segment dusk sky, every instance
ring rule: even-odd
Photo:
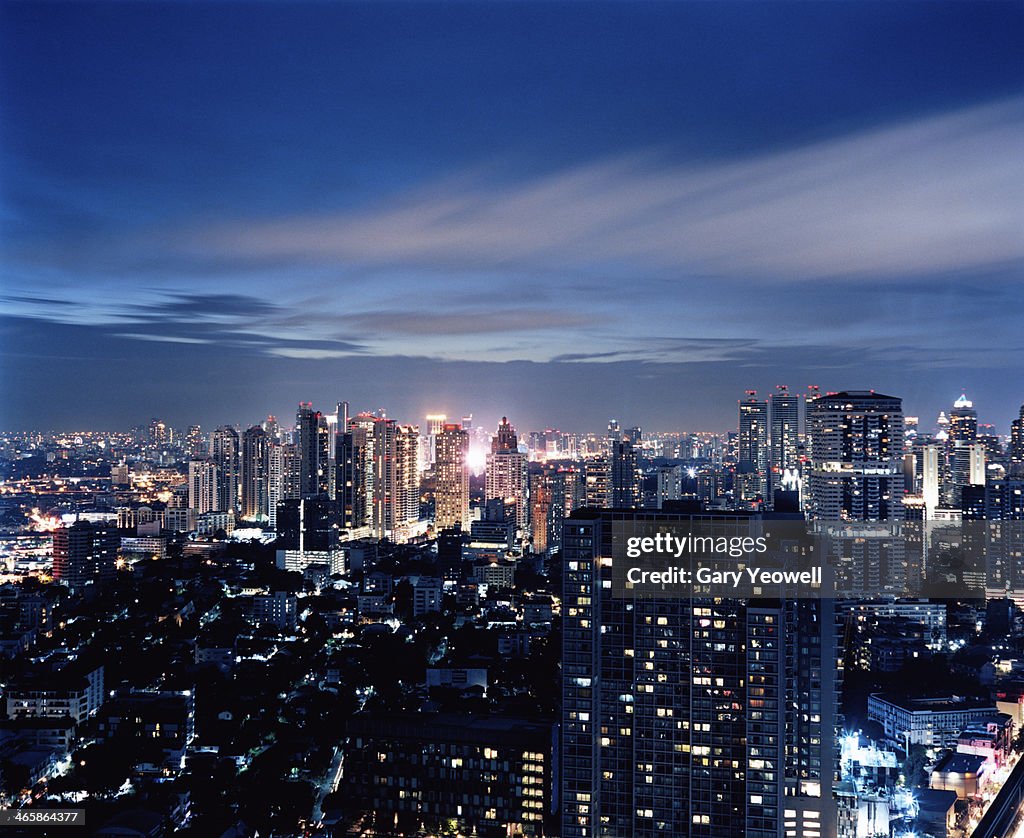
[[[272,411],[289,423],[300,399],[329,410],[338,399],[415,423],[428,412],[473,413],[490,425],[506,413],[518,427],[597,430],[613,417],[654,430],[732,429],[744,389],[876,389],[901,397],[925,427],[965,389],[985,421],[1006,433],[1024,393],[1024,3],[860,3],[517,4],[83,3],[0,3],[0,429],[121,429],[160,417],[174,424],[253,423]]]

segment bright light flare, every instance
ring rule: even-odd
[[[33,531],[40,532],[52,532],[61,527],[62,523],[61,519],[50,515],[45,515],[37,508],[33,508],[28,516],[32,522],[31,527]]]
[[[479,475],[485,472],[487,451],[484,448],[471,443],[469,450],[467,454],[466,462],[471,472],[475,475]]]

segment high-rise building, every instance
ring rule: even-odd
[[[949,438],[954,441],[973,442],[977,435],[977,413],[973,406],[973,402],[967,398],[963,393],[954,403],[953,408],[950,412],[948,430]]]
[[[268,487],[269,456],[267,434],[260,425],[254,425],[244,432],[242,438],[241,473],[241,515],[247,520],[267,517],[267,505],[269,500]]]
[[[531,541],[534,552],[542,553],[554,546],[552,535],[552,513],[555,489],[553,475],[546,473],[530,475],[531,535]]]
[[[939,445],[932,444],[924,446],[920,449],[921,465],[921,487],[927,518],[932,519],[940,502],[942,482],[942,473],[941,468],[943,452]]]
[[[210,447],[211,458],[219,470],[218,500],[217,511],[235,511],[239,508],[240,492],[240,441],[238,432],[232,427],[225,425],[217,428],[211,436]]]
[[[378,531],[377,508],[375,502],[375,486],[377,479],[376,466],[378,462],[377,451],[379,445],[377,427],[377,423],[380,418],[369,412],[361,412],[349,420],[349,430],[358,434],[362,434],[355,439],[362,444],[354,450],[359,457],[358,469],[360,468],[363,498],[364,519],[367,525],[373,527],[374,533]]]
[[[571,469],[552,469],[548,468],[540,474],[530,475],[531,528],[534,552],[541,552],[561,548],[563,523],[565,519],[573,510],[584,506],[582,485],[579,472]]]
[[[738,461],[736,471],[737,495],[739,500],[748,502],[768,498],[769,442],[768,403],[756,398],[756,391],[749,390],[746,399],[739,403]]]
[[[364,491],[368,482],[372,491],[369,522],[376,537],[404,541],[408,539],[419,517],[419,473],[418,452],[419,432],[417,427],[398,424],[395,420],[361,413],[350,424],[353,433],[361,440],[360,432],[369,429],[360,459],[364,468],[369,467],[372,473],[372,480],[367,481],[363,472]],[[360,446],[354,446],[352,456],[359,457]]]
[[[311,403],[300,403],[296,419],[297,440],[300,456],[300,475],[299,488],[301,497],[312,497],[325,494],[333,498],[335,489],[332,471],[334,453],[332,436],[326,417],[320,412],[314,410]]]
[[[584,481],[584,502],[587,507],[596,509],[609,508],[611,504],[611,468],[609,458],[602,456],[585,459],[583,468]]]
[[[497,498],[503,501],[507,509],[514,506],[516,526],[525,533],[529,517],[528,498],[527,455],[518,451],[518,440],[515,430],[509,423],[506,417],[502,417],[496,436],[492,439],[491,450],[486,459],[485,499],[489,500]]]
[[[298,446],[292,443],[270,445],[268,452],[267,512],[270,528],[277,531],[277,510],[282,501],[300,497],[300,473],[301,461]]]
[[[624,437],[610,442],[611,453],[609,483],[611,508],[634,509],[640,505],[640,489],[637,471],[637,459],[633,442]]]
[[[563,838],[743,835],[760,838],[790,836],[831,838],[837,834],[837,812],[831,789],[836,773],[837,696],[841,674],[837,669],[834,605],[831,600],[648,599],[613,592],[612,530],[615,523],[678,522],[693,526],[698,518],[650,511],[584,510],[564,521],[563,641],[560,798]]]
[[[435,525],[438,530],[459,525],[465,530],[469,530],[469,468],[467,463],[469,448],[469,433],[459,424],[446,424],[436,438],[435,485]]]
[[[413,534],[412,529],[420,518],[419,427],[410,425],[397,425],[395,439],[395,450],[396,470],[395,479],[394,532],[393,539],[400,542],[408,540]]]
[[[436,457],[436,438],[443,428],[448,419],[445,414],[429,414],[425,417],[427,432],[427,448],[425,460],[430,467],[433,467]]]
[[[680,499],[682,495],[682,466],[662,466],[657,469],[656,508],[661,509],[666,501]]]
[[[959,508],[962,500],[963,489],[968,486],[975,486],[984,485],[986,481],[985,476],[986,457],[985,446],[981,443],[956,440],[951,451],[951,464],[950,473],[951,479],[950,500],[954,508]]]
[[[1011,422],[1010,438],[1008,451],[1009,457],[1009,470],[1012,476],[1024,477],[1024,404],[1020,409],[1019,417]]]
[[[807,427],[811,458],[808,505],[809,516],[832,535],[828,547],[843,569],[840,584],[852,594],[866,596],[905,593],[907,580],[906,542],[897,528],[904,519],[904,425],[901,399],[869,391],[847,391],[822,395],[807,404]]]
[[[339,433],[336,443],[336,496],[341,510],[343,526],[346,530],[359,529],[369,524],[366,503],[364,464],[364,450],[366,446],[366,432],[364,428],[352,426],[347,432]]]
[[[281,442],[281,431],[279,423],[274,415],[268,415],[262,424],[262,427],[266,434],[269,443],[277,443]]]
[[[191,460],[189,464],[189,506],[197,515],[212,512],[227,511],[220,508],[224,494],[220,489],[220,471],[217,465],[211,460]]]
[[[208,449],[200,425],[190,425],[186,434],[186,441],[185,445],[187,453],[190,458],[200,458],[208,455]]]
[[[279,536],[276,560],[278,567],[292,571],[301,571],[312,564],[326,565],[332,573],[344,574],[344,554],[339,543],[341,520],[338,501],[330,499],[326,494],[316,498],[293,498],[282,501],[277,510],[277,531]]]
[[[808,404],[807,421],[811,463],[809,514],[817,520],[893,521],[902,520],[904,432],[901,399],[867,391],[845,391],[821,396]]]
[[[152,445],[158,447],[167,444],[170,440],[170,434],[169,429],[165,422],[157,418],[153,418],[150,423],[149,428],[149,439]]]
[[[78,521],[71,525],[59,528],[53,532],[53,576],[55,580],[68,586],[73,593],[81,593],[87,585],[101,585],[111,581],[116,573],[116,561],[120,541],[116,527],[112,524],[92,523],[84,521]]]
[[[798,469],[799,463],[800,434],[799,429],[799,398],[789,392],[785,385],[779,385],[770,398],[770,477],[769,496],[782,485],[782,481],[787,471]]]

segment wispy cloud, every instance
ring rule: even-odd
[[[558,329],[576,328],[593,324],[596,320],[595,316],[578,312],[528,308],[503,308],[499,311],[494,307],[490,310],[460,309],[448,312],[426,311],[374,311],[339,317],[340,321],[358,332],[373,332],[382,331],[392,335],[427,336],[491,334]],[[507,301],[495,301],[501,306]]]
[[[477,174],[421,189],[380,210],[225,226],[191,240],[189,245],[240,258],[470,269],[518,268],[549,270],[599,265],[753,278],[806,279],[822,277],[905,276],[994,265],[1024,259],[1024,168],[1019,151],[1024,145],[1024,97],[895,125],[792,150],[700,167],[671,164],[651,154],[622,156],[524,182],[498,183]]]

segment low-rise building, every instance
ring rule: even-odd
[[[349,724],[344,777],[345,798],[362,811],[372,814],[379,828],[400,829],[404,835],[446,824],[458,834],[521,834],[535,836],[550,834],[545,823],[552,811],[553,738],[551,725],[512,718],[416,714],[382,717],[355,715]]]
[[[903,697],[880,693],[874,693],[868,698],[868,718],[882,724],[886,740],[905,748],[909,745],[922,745],[929,748],[955,748],[961,731],[972,722],[984,719],[995,714],[995,704],[992,700],[975,699],[953,695],[938,697]]]

